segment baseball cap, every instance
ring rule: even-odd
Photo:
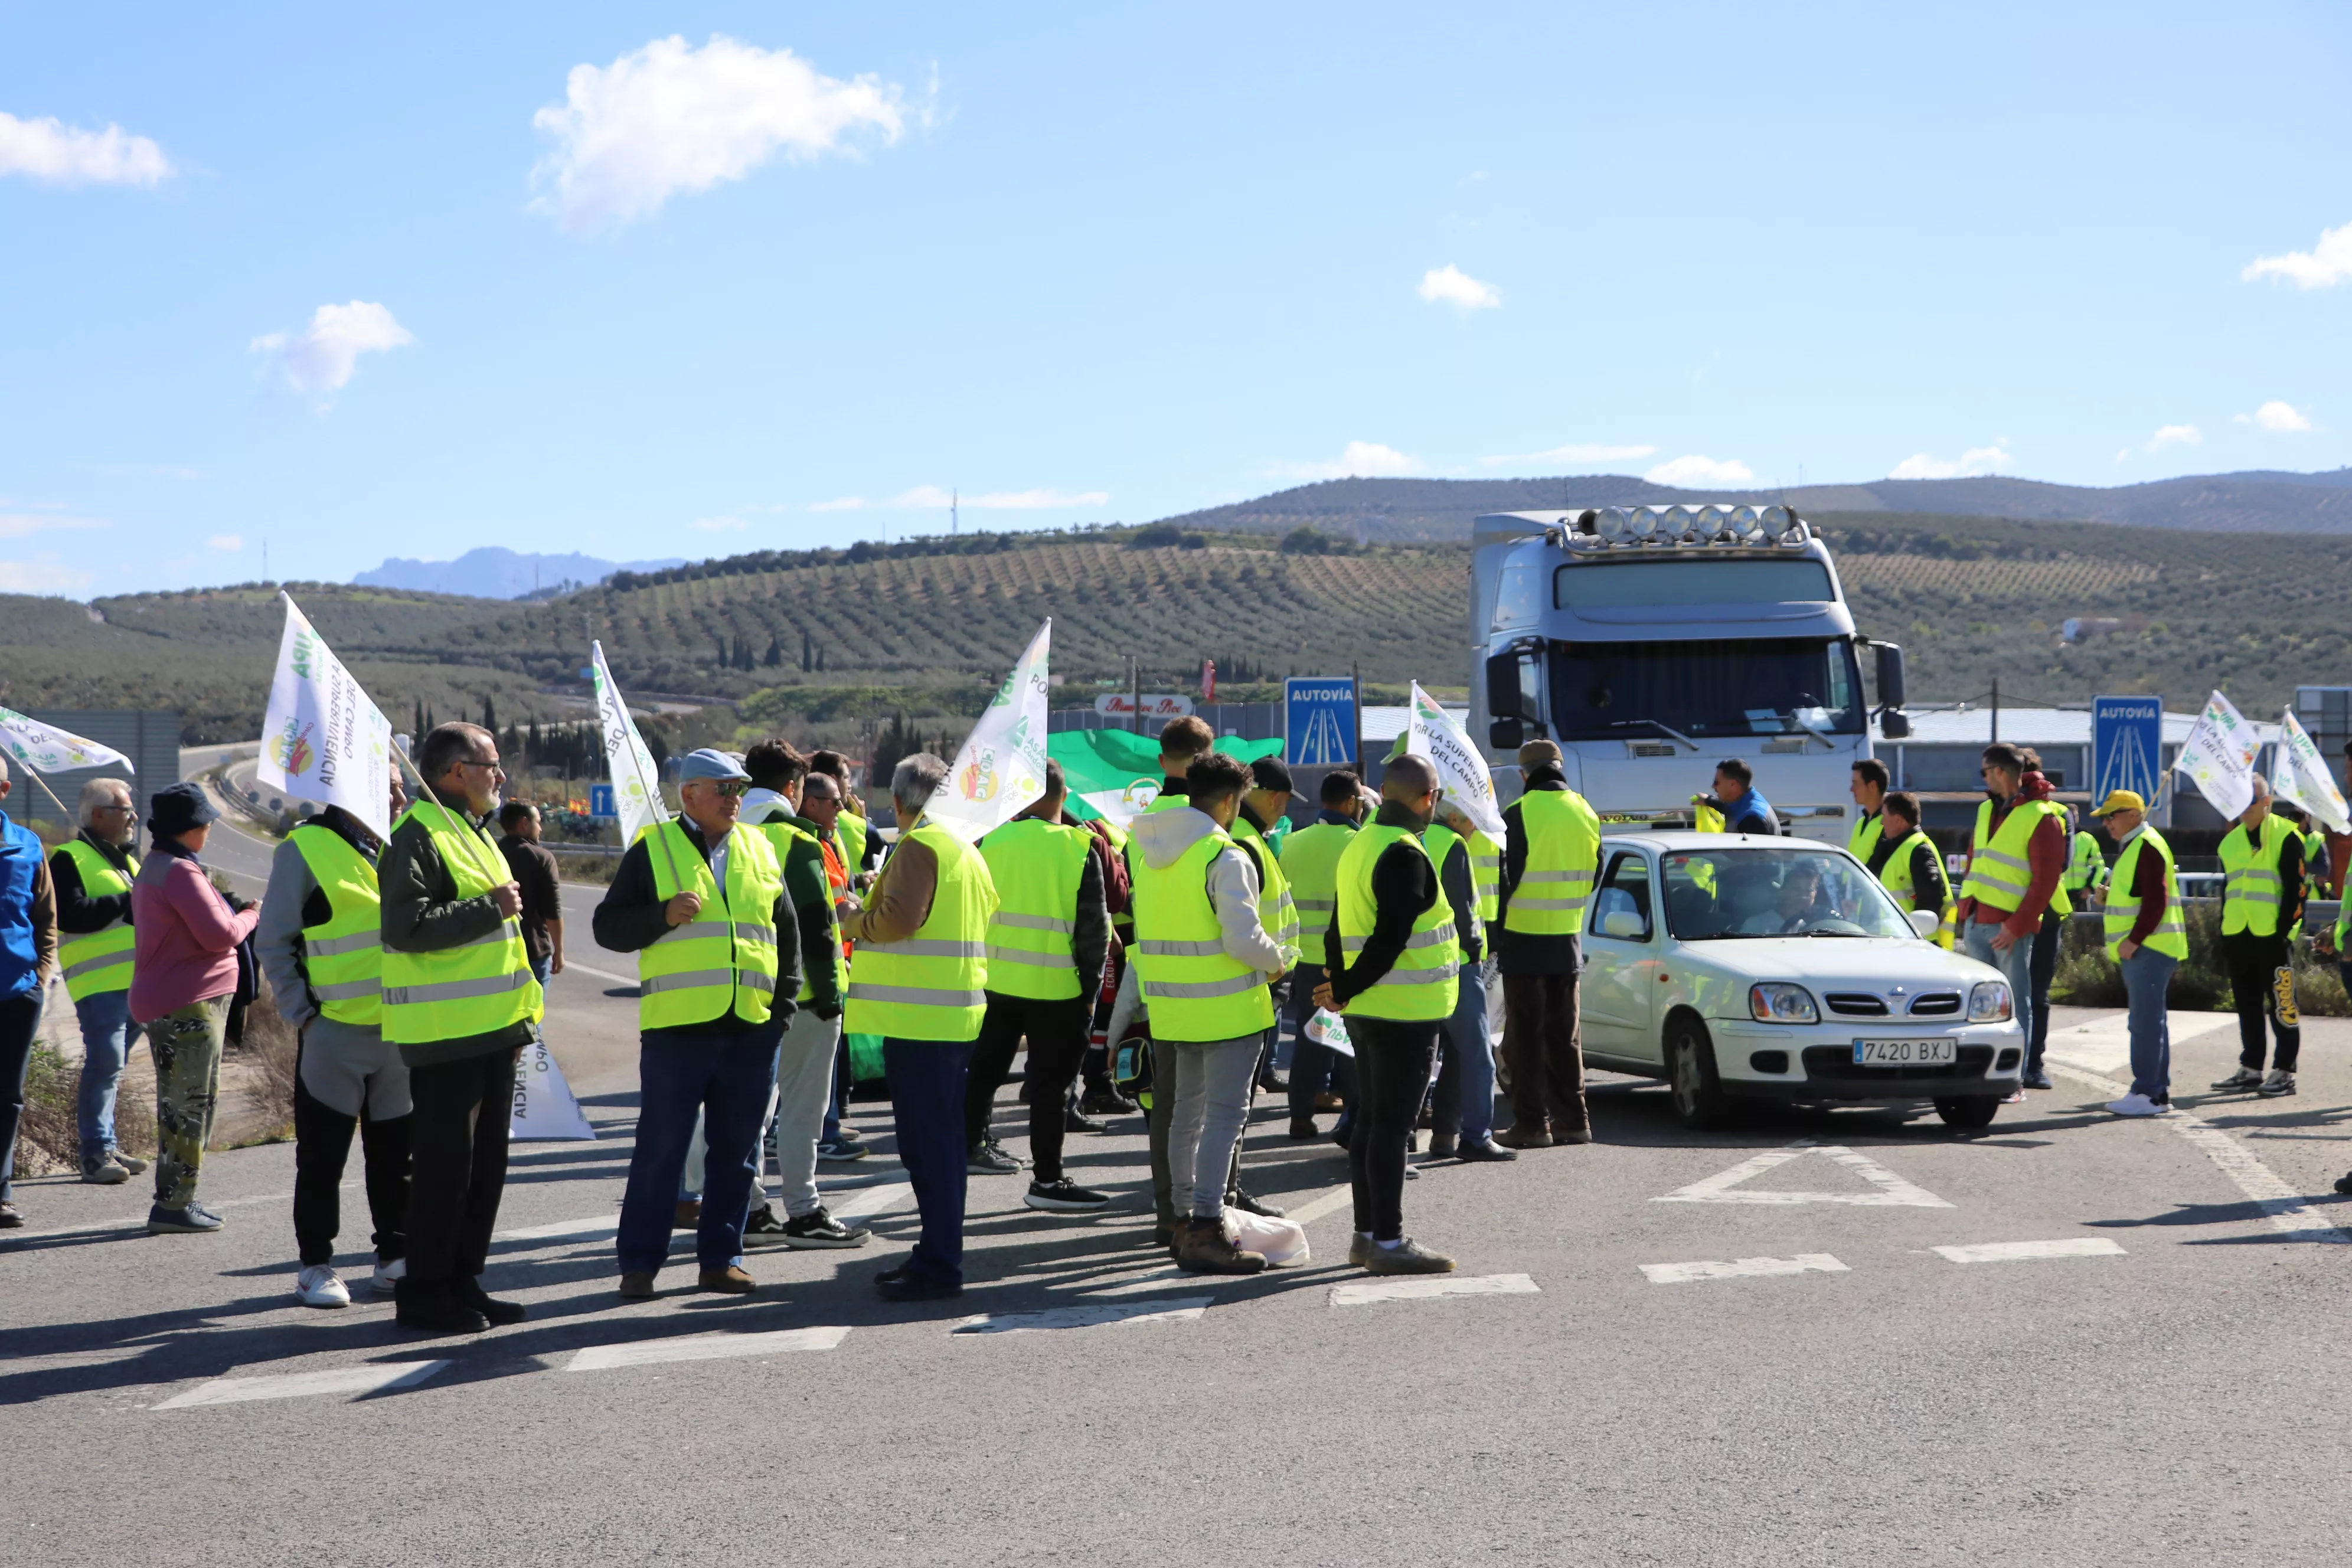
[[[2091,815],[2095,817],[2103,818],[2121,811],[2133,811],[2145,812],[2147,808],[2144,799],[2137,793],[2128,790],[2117,789],[2113,791]]]
[[[750,776],[737,762],[726,752],[706,747],[688,752],[681,759],[679,775],[681,783],[698,780],[738,781],[749,782]]]

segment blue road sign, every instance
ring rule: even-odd
[[[2158,801],[2162,777],[2162,699],[2158,696],[2094,697],[2092,791],[2095,803],[2118,788],[2137,793],[2153,807]]]
[[[1290,679],[1286,681],[1286,760],[1293,766],[1348,766],[1353,764],[1357,729],[1355,683],[1348,677]]]
[[[609,783],[593,784],[589,786],[590,816],[597,820],[617,820],[616,804],[613,786]]]

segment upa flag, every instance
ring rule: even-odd
[[[2254,760],[2260,749],[2255,729],[2218,689],[2210,693],[2208,702],[2183,744],[2174,768],[2190,778],[2205,800],[2226,819],[2242,814],[2253,797]]]
[[[971,843],[1044,795],[1047,755],[1047,670],[1051,626],[1050,617],[1040,628],[959,752],[948,777],[925,806],[923,820],[946,828]]]
[[[262,784],[286,796],[343,808],[381,838],[389,837],[389,777],[394,765],[390,723],[287,595],[281,594],[287,615],[277,667],[268,699],[256,774]]]
[[[46,773],[118,764],[135,773],[129,759],[117,751],[56,727],[40,722],[13,710],[0,706],[0,749],[23,764]]]
[[[2352,833],[2352,812],[2331,777],[2324,757],[2290,707],[2283,712],[2272,777],[2274,795],[2302,807],[2331,830],[2339,834]]]
[[[633,845],[641,834],[667,820],[667,809],[658,787],[658,769],[644,742],[611,675],[599,641],[592,641],[592,669],[595,701],[624,846]]]
[[[1500,843],[1506,830],[1487,763],[1456,721],[1415,682],[1411,687],[1406,751],[1428,759],[1435,766],[1444,802],[1454,805],[1482,832]]]

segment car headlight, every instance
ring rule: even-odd
[[[1970,1023],[2003,1022],[2012,1017],[2012,1005],[2010,987],[2002,981],[1990,981],[1975,984],[1970,993],[1968,1016]]]
[[[1819,1022],[1819,1013],[1813,998],[1802,986],[1787,984],[1769,983],[1751,985],[1749,995],[1751,1016],[1758,1021],[1787,1024]]]

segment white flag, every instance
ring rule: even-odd
[[[1499,843],[1506,831],[1487,763],[1462,728],[1416,682],[1412,683],[1406,750],[1433,763],[1445,802],[1458,807],[1476,827]]]
[[[2340,834],[2352,833],[2352,813],[2330,774],[2323,756],[2291,709],[2283,711],[2280,740],[2275,751],[2272,779],[2273,794],[2300,806],[2330,829]]]
[[[535,1040],[526,1048],[516,1071],[509,1137],[513,1141],[549,1140],[593,1140],[596,1136],[543,1040]]]
[[[2253,795],[2254,760],[2260,749],[2255,729],[2218,689],[2210,693],[2208,703],[2183,744],[2174,768],[2193,781],[2203,798],[2226,819],[2242,815]]]
[[[1042,626],[959,752],[949,776],[925,807],[924,819],[972,842],[1043,795],[1047,757],[1047,672],[1051,624],[1050,617]]]
[[[0,749],[23,764],[47,773],[118,764],[135,772],[129,759],[120,752],[82,737],[34,720],[13,710],[0,706]]]
[[[256,774],[262,784],[286,796],[344,808],[381,838],[389,837],[389,775],[393,766],[391,724],[316,632],[288,595],[281,593],[287,616],[277,668],[270,691]]]
[[[659,789],[658,769],[644,742],[611,675],[599,640],[592,643],[592,667],[596,707],[605,748],[624,847],[634,844],[641,833],[667,820],[667,809]]]

